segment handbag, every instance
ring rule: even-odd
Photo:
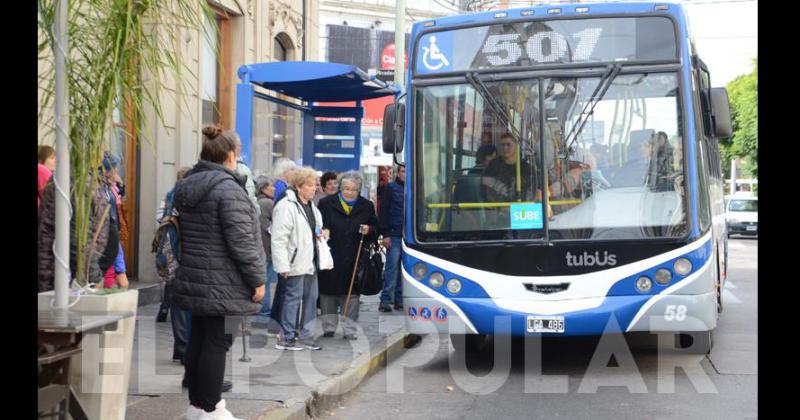
[[[334,262],[327,240],[322,239],[318,239],[319,265],[319,270],[332,270],[334,267]]]
[[[368,296],[379,294],[383,289],[383,261],[381,247],[375,242],[370,242],[362,248],[357,275],[355,290],[357,294]]]

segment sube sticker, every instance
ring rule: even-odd
[[[527,229],[539,229],[543,228],[542,208],[542,203],[527,203],[523,204],[512,204],[510,208],[511,230]]]

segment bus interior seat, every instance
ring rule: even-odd
[[[481,174],[476,173],[457,176],[452,197],[454,203],[475,203],[482,202],[481,191]],[[481,212],[474,209],[461,209],[451,212],[452,222],[452,229],[456,231],[463,231],[480,230],[482,224],[479,215]]]
[[[481,181],[482,175],[477,173],[467,174],[458,177],[456,181],[453,196],[454,202],[459,203],[474,203],[482,201],[481,192]]]
[[[644,129],[642,130],[634,130],[630,132],[630,142],[628,143],[627,156],[627,161],[642,159],[642,147],[646,141],[650,140],[655,135],[655,130],[651,129]]]
[[[610,148],[609,161],[609,167],[617,167],[621,166],[624,161],[623,149],[625,145],[621,142],[613,144]]]

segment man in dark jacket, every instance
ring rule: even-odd
[[[380,207],[380,230],[383,235],[383,246],[387,248],[386,262],[384,272],[384,288],[381,294],[379,308],[380,312],[392,312],[390,304],[394,302],[394,309],[402,310],[402,280],[400,268],[404,203],[404,185],[406,177],[406,165],[399,165],[397,169],[397,175],[396,180],[385,187]]]
[[[186,361],[186,378],[189,390],[190,405],[186,413],[186,418],[197,418],[204,411],[220,418],[233,418],[221,397],[221,391],[225,369],[225,355],[233,340],[232,333],[238,329],[241,316],[257,313],[264,295],[266,264],[256,213],[245,189],[245,181],[236,173],[235,142],[218,127],[206,126],[203,130],[203,145],[199,163],[175,186],[174,203],[180,216],[181,244],[180,267],[173,285],[173,302],[191,313],[191,329]]]

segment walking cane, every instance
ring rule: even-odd
[[[348,307],[354,282],[354,279],[356,274],[364,237],[364,234],[361,234],[361,238],[360,240],[353,271],[346,300],[345,305],[342,312],[342,316],[346,317]]]
[[[246,337],[245,324],[247,321],[247,316],[243,316],[243,320],[241,325],[243,342],[243,355],[240,359],[241,362],[251,362],[251,357],[247,356],[246,349],[247,345],[246,344]]]

